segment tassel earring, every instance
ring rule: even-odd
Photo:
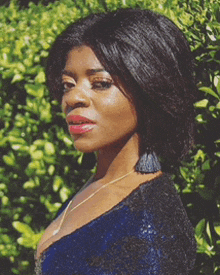
[[[160,170],[161,170],[161,166],[156,154],[154,152],[152,153],[144,153],[140,158],[137,164],[136,165],[135,169],[137,172],[146,173],[154,173]]]

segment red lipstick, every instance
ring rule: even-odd
[[[67,116],[66,120],[69,126],[69,130],[70,134],[81,134],[87,132],[92,131],[95,125],[94,121],[91,120],[85,117],[78,115],[69,115],[71,116]]]

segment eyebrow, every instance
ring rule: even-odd
[[[75,74],[73,72],[66,70],[62,70],[62,76],[65,75],[69,76],[73,78],[75,77]]]
[[[93,75],[99,72],[106,72],[104,68],[98,68],[96,69],[90,69],[86,71],[86,73],[88,76]]]
[[[86,75],[90,76],[95,74],[99,72],[108,72],[103,68],[98,68],[96,69],[90,69],[86,70]],[[62,73],[62,75],[67,75],[73,78],[75,77],[75,74],[71,71],[67,70],[63,70]]]

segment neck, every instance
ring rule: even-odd
[[[137,134],[134,134],[131,138],[126,141],[122,142],[116,146],[112,146],[99,151],[98,153],[97,166],[97,172],[95,176],[95,180],[103,179],[104,178],[107,180],[111,180],[115,178],[120,177],[129,172],[132,171],[139,158],[139,139]]]

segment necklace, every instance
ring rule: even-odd
[[[100,191],[102,189],[109,185],[114,183],[128,176],[129,175],[135,171],[133,170],[128,173],[118,178],[103,185],[93,193],[84,200],[70,210],[70,212],[71,212],[87,201]],[[68,204],[63,215],[58,227],[55,231],[54,229],[53,235],[56,235],[60,230],[66,216],[66,215],[71,203],[72,203],[73,199],[72,198]]]

